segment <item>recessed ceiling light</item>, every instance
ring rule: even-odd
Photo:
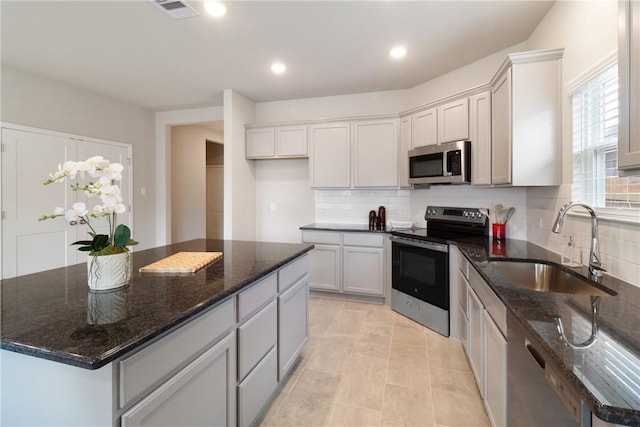
[[[271,64],[271,69],[273,73],[278,74],[283,74],[286,70],[286,65],[280,62],[275,62]]]
[[[221,17],[225,15],[227,11],[227,7],[223,4],[219,2],[214,1],[210,1],[205,3],[205,8],[206,12],[212,16],[217,17]]]
[[[402,58],[406,55],[407,51],[406,47],[402,46],[396,46],[389,51],[390,56],[397,59]]]

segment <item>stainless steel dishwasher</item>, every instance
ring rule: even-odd
[[[550,363],[550,359],[538,342],[534,340],[521,323],[512,314],[508,313],[507,320],[508,335],[507,354],[508,383],[507,390],[507,427],[531,427],[535,426],[556,427],[591,427],[591,414],[589,408],[583,405],[579,396]]]

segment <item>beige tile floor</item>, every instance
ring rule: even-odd
[[[490,426],[487,416],[462,346],[459,342],[444,337],[392,311],[386,306],[312,297],[310,301],[309,339],[300,362],[271,404],[260,425],[265,427],[286,426],[414,426],[419,427],[458,426]]]

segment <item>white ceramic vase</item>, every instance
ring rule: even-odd
[[[129,252],[120,253],[120,254],[96,256],[90,256],[87,258],[88,278],[89,289],[97,291],[113,289],[124,286],[130,281],[132,270],[131,256]]]
[[[128,288],[122,287],[118,289],[106,291],[98,291],[88,290],[88,299],[87,322],[92,325],[100,325],[114,323],[126,318],[127,312],[127,294]]]

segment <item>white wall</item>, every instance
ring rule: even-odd
[[[590,223],[588,218],[572,216],[566,219],[561,236],[550,232],[556,214],[561,206],[571,200],[572,164],[572,141],[571,106],[566,87],[601,62],[613,52],[617,52],[617,1],[584,1],[574,2],[562,1],[556,3],[529,38],[527,45],[530,50],[560,47],[566,48],[563,59],[563,80],[565,87],[563,95],[563,185],[559,187],[541,188],[532,188],[527,191],[528,221],[527,239],[560,254],[562,245],[566,243],[568,234],[576,237],[576,244],[583,249],[585,261],[588,255],[590,240]],[[602,257],[605,267],[611,275],[640,286],[640,226],[601,219],[599,231]]]
[[[265,160],[255,161],[256,185],[256,240],[263,241],[300,243],[300,233],[297,227],[314,222],[314,191],[309,187],[308,174],[308,159],[287,159],[285,160]]]
[[[408,107],[413,108],[422,105],[434,102],[460,92],[489,83],[497,71],[499,67],[505,60],[507,54],[526,50],[524,42],[508,48],[469,64],[444,75],[419,85],[408,91]]]
[[[171,130],[171,217],[172,243],[206,237],[206,140],[214,138],[216,134],[202,125],[186,125],[184,126],[173,126]]]
[[[256,186],[254,161],[245,159],[245,124],[255,123],[255,103],[242,95],[231,90],[224,90],[224,139],[225,143],[224,158],[224,185],[225,189],[224,200],[224,238],[238,240],[256,240]]]
[[[134,238],[140,242],[137,250],[156,246],[155,233],[155,163],[147,159],[155,159],[154,132],[154,116],[152,112],[98,95],[34,74],[2,65],[1,76],[1,101],[2,107],[0,119],[5,122],[132,144],[133,148],[133,198],[134,216],[132,229]],[[143,187],[146,191],[146,195],[140,194]]]

